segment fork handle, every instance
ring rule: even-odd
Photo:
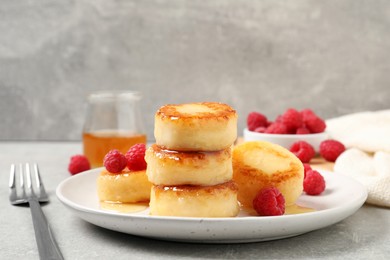
[[[62,255],[58,245],[56,242],[50,227],[45,216],[39,203],[36,199],[29,200],[29,201],[35,233],[36,240],[40,257],[40,259],[64,259]]]

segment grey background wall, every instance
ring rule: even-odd
[[[243,129],[247,113],[253,110],[261,111],[272,118],[289,107],[302,108],[310,107],[323,117],[328,118],[359,111],[387,109],[390,105],[390,2],[366,0],[295,1],[265,0],[254,1],[234,0],[195,1],[163,0],[132,1],[128,0],[109,1],[105,0],[38,0],[24,1],[2,0],[0,6],[0,140],[80,140],[85,110],[85,96],[92,91],[106,89],[129,89],[141,91],[144,96],[142,110],[149,137],[153,138],[153,114],[162,104],[201,101],[219,101],[231,104],[239,113],[239,132]]]

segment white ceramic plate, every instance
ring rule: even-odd
[[[134,213],[119,213],[101,209],[96,190],[96,179],[101,169],[95,169],[72,176],[65,180],[57,187],[56,194],[60,201],[78,216],[88,222],[104,228],[129,234],[166,240],[205,243],[239,243],[272,240],[294,236],[329,226],[342,220],[356,212],[362,205],[367,197],[367,192],[365,187],[359,183],[345,176],[331,172],[321,171],[326,181],[327,186],[325,191],[319,196],[312,196],[302,195],[296,203],[301,206],[313,208],[317,211],[302,214],[278,216],[272,217],[259,217],[249,216],[242,210],[237,218],[194,218],[149,216],[148,209]]]

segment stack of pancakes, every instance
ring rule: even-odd
[[[231,148],[237,136],[237,112],[229,106],[221,103],[204,102],[176,105],[167,105],[160,108],[155,115],[155,125],[154,134],[157,142],[147,149],[145,157],[148,165],[146,173],[152,185],[150,200],[150,214],[164,216],[209,217],[232,217],[237,215],[239,211],[237,199],[237,186],[232,180],[233,175],[232,164],[232,155]]]

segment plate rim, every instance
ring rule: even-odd
[[[68,183],[91,173],[97,175],[102,168],[95,168],[69,177],[65,179],[57,186],[56,191],[57,198],[67,207],[73,210],[84,214],[93,215],[98,215],[101,217],[109,217],[132,220],[155,222],[165,221],[166,223],[170,223],[179,221],[184,224],[204,223],[209,224],[217,223],[222,224],[235,224],[245,222],[249,225],[254,223],[259,224],[270,221],[280,223],[305,219],[320,218],[328,216],[332,216],[337,213],[346,212],[351,212],[347,214],[343,213],[341,218],[339,217],[334,221],[322,226],[306,231],[288,235],[280,236],[278,238],[294,236],[312,231],[334,224],[353,214],[363,205],[367,198],[368,194],[367,189],[364,185],[350,177],[337,173],[325,170],[317,170],[321,173],[324,173],[326,178],[343,178],[348,181],[354,183],[353,187],[359,187],[359,196],[350,199],[347,203],[343,203],[334,207],[314,211],[301,214],[295,214],[279,216],[242,216],[227,218],[184,217],[168,216],[154,216],[142,214],[123,213],[89,208],[76,203],[65,196],[62,191]],[[227,242],[231,243],[240,242],[249,242],[269,240],[274,240],[279,238],[260,239],[255,238],[236,241],[234,240],[224,239],[220,241],[217,240],[203,241],[209,243],[215,243]],[[165,238],[148,235],[144,236],[173,241],[183,241],[183,239]],[[81,218],[88,222],[104,228],[110,229],[110,228],[96,224],[77,214]],[[143,236],[141,234],[135,234],[119,230],[111,229],[113,230],[130,234]],[[201,242],[198,240],[184,239],[188,242]]]

